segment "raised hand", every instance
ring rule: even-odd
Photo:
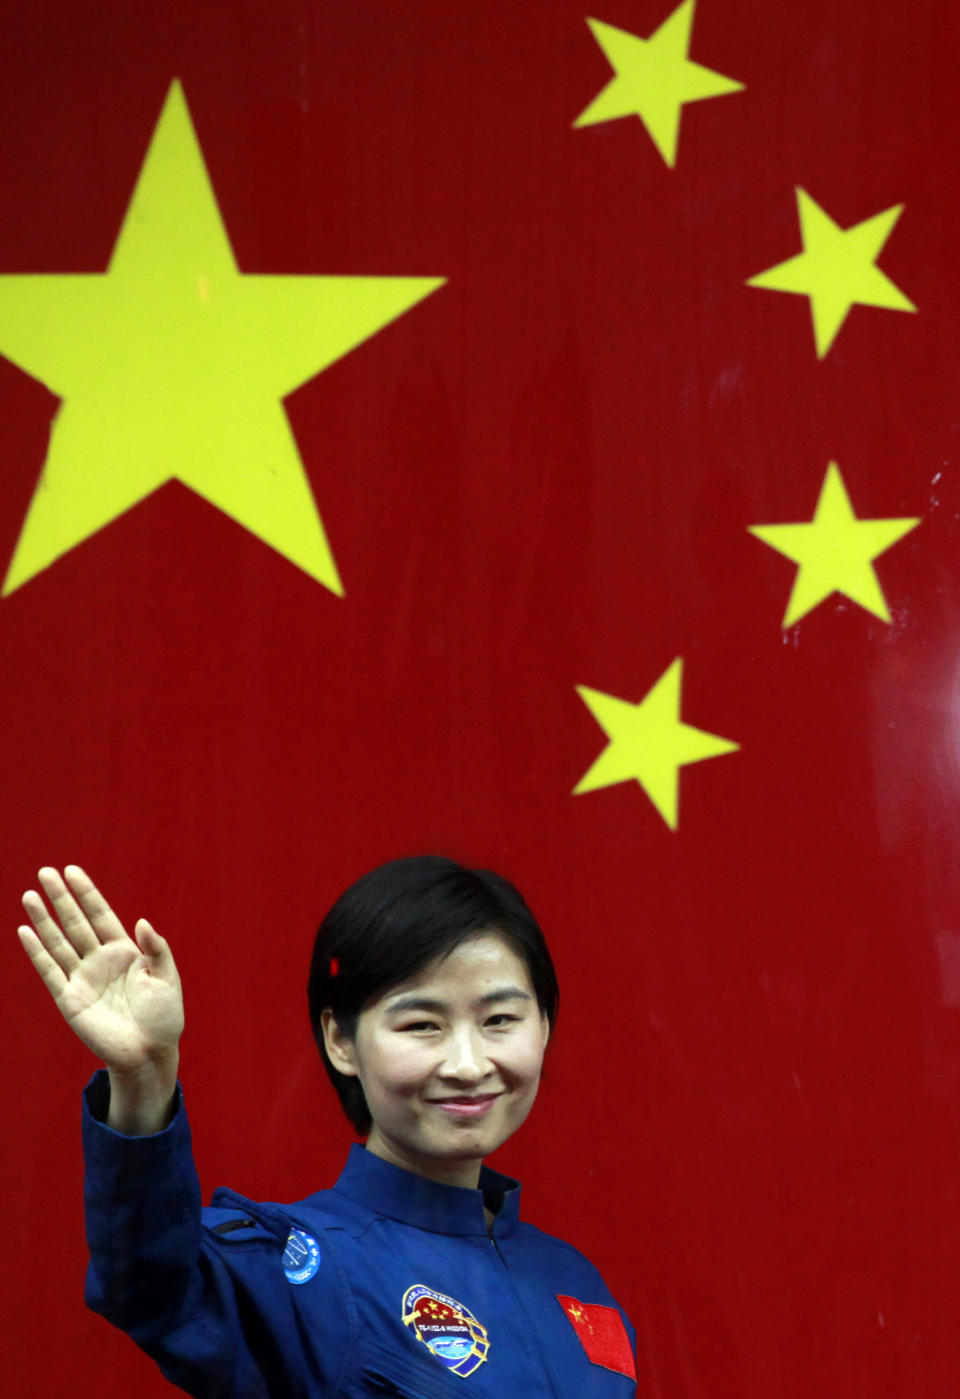
[[[132,939],[91,880],[76,866],[67,866],[62,876],[52,867],[39,870],[39,881],[54,911],[52,916],[41,895],[30,889],[22,900],[32,925],[18,928],[20,940],[62,1015],[81,1040],[106,1064],[111,1073],[112,1097],[110,1123],[126,1131],[157,1130],[169,1105],[176,1074],[177,1048],[184,1021],[180,981],[169,946],[144,918],[138,921]],[[128,1100],[134,1111],[130,1117],[120,1099]],[[144,1101],[150,1106],[144,1118],[138,1109]]]

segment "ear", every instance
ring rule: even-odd
[[[321,1022],[326,1052],[334,1068],[344,1075],[357,1076],[355,1043],[343,1031],[336,1020],[332,1010],[328,1007],[322,1011]]]

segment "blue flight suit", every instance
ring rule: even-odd
[[[84,1106],[85,1194],[90,1255],[86,1300],[155,1358],[168,1379],[202,1399],[355,1399],[371,1395],[421,1399],[627,1399],[635,1394],[633,1329],[594,1268],[576,1249],[519,1220],[519,1185],[484,1167],[478,1190],[449,1186],[413,1175],[354,1145],[336,1186],[289,1205],[255,1203],[222,1189],[203,1210],[182,1101],[167,1129],[153,1136],[125,1137],[104,1125],[110,1090],[102,1070],[86,1089]],[[484,1214],[484,1201],[497,1211],[489,1234]]]

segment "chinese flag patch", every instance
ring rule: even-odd
[[[620,1313],[613,1307],[585,1303],[571,1297],[557,1294],[557,1299],[577,1334],[589,1360],[593,1363],[635,1379],[636,1373],[634,1354]]]

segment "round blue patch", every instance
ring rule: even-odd
[[[317,1273],[321,1260],[321,1254],[317,1241],[309,1234],[297,1228],[291,1230],[287,1240],[282,1260],[284,1273],[291,1284],[300,1285],[310,1281]]]

